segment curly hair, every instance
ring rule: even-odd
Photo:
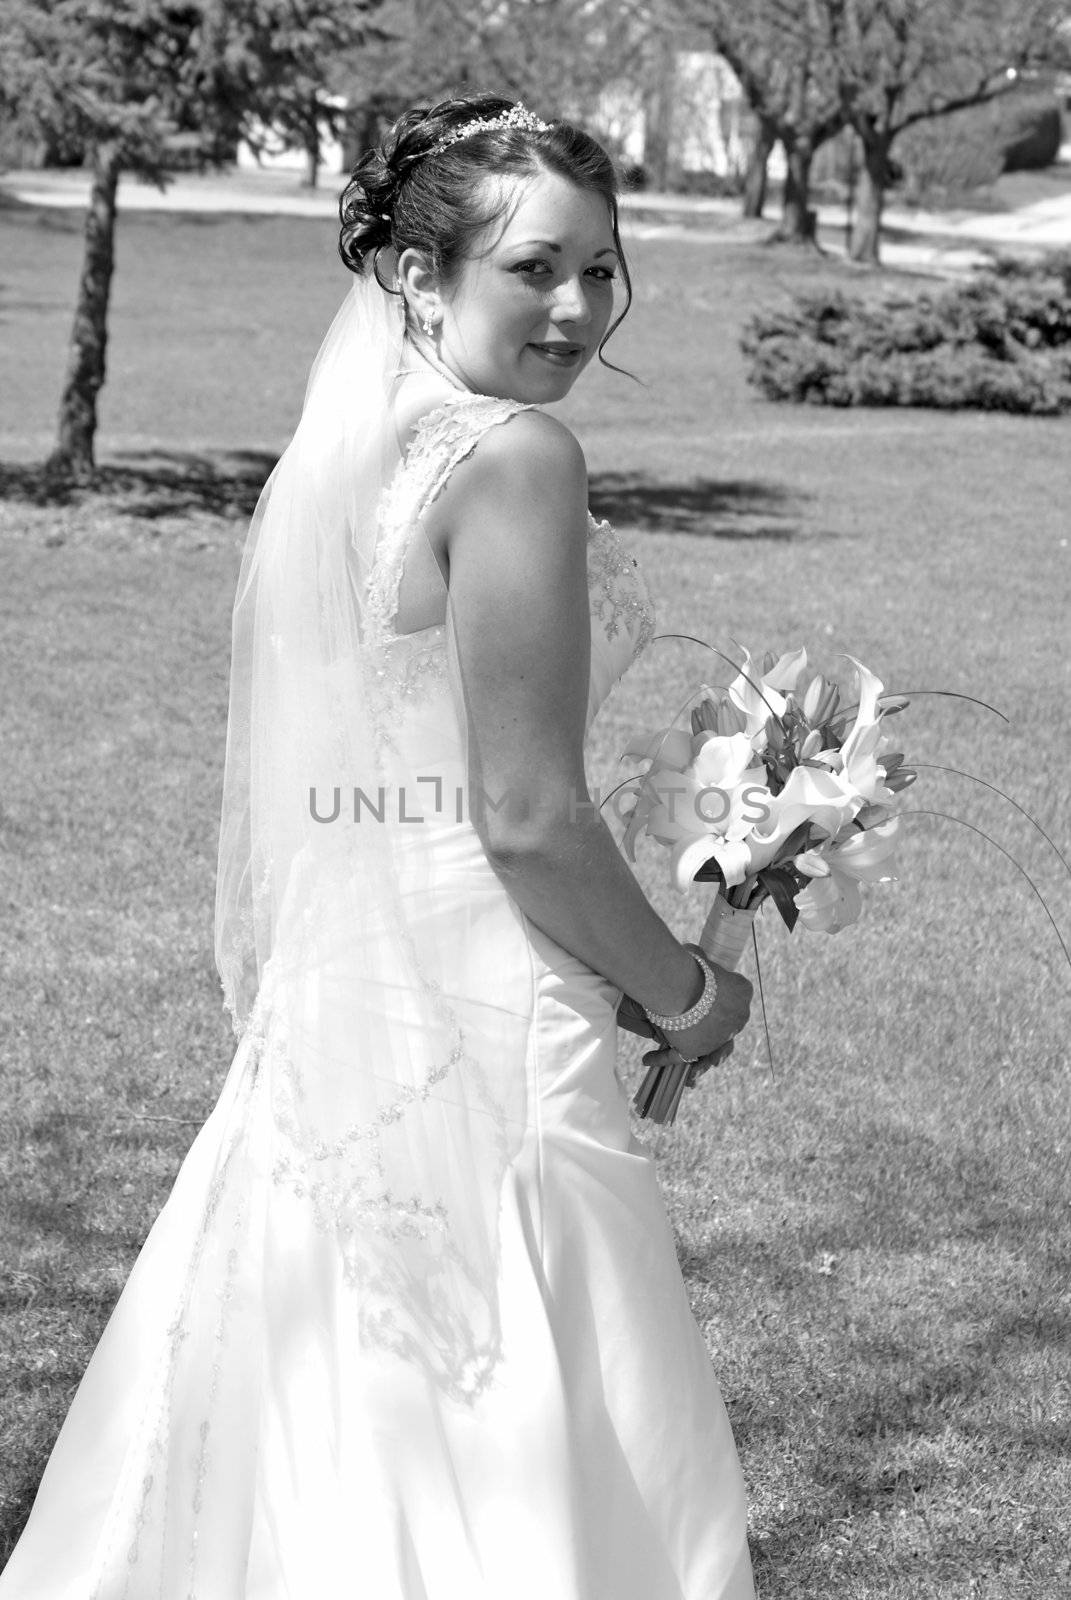
[[[515,102],[492,94],[452,98],[429,108],[415,108],[399,117],[379,147],[365,153],[354,167],[339,202],[341,259],[357,274],[373,269],[380,249],[391,247],[399,254],[412,247],[426,254],[444,284],[455,279],[481,232],[506,212],[509,202],[485,179],[503,175],[534,176],[543,171],[554,173],[606,200],[626,294],[625,304],[600,342],[599,357],[605,366],[603,348],[632,305],[632,286],[619,234],[618,181],[613,162],[601,145],[582,129],[566,121],[552,121],[542,132],[515,125],[475,131],[439,150],[440,142],[465,124],[494,119],[511,110]]]

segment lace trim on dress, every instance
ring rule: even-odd
[[[372,571],[368,581],[368,610],[380,643],[392,637],[405,558],[412,529],[445,486],[454,468],[471,453],[487,431],[532,406],[517,401],[487,396],[468,394],[446,401],[424,414],[417,422],[408,451],[382,497],[379,514],[379,531]]]
[[[379,529],[367,591],[368,644],[371,652],[367,679],[380,753],[393,746],[392,734],[405,703],[417,699],[446,678],[441,626],[401,635],[394,628],[403,571],[414,527],[448,482],[452,470],[473,451],[486,432],[532,406],[513,400],[467,394],[441,403],[418,419],[409,449],[383,495],[378,515]],[[654,636],[655,614],[644,579],[608,521],[596,521],[589,510],[587,575],[592,621],[597,621],[610,641],[624,629],[637,656]]]

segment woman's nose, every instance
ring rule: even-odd
[[[556,320],[585,324],[591,320],[591,310],[582,284],[577,279],[562,285],[556,298],[554,309]]]

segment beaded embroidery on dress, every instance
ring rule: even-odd
[[[627,1097],[616,1075],[618,990],[533,925],[506,891],[450,792],[465,781],[464,742],[445,669],[446,627],[394,631],[408,540],[452,468],[519,407],[467,396],[428,415],[383,495],[375,554],[366,570],[368,635],[358,655],[325,657],[330,691],[343,706],[351,673],[360,673],[378,724],[360,795],[337,800],[295,858],[296,902],[280,909],[271,960],[216,1108],[192,1146],[74,1399],[25,1534],[0,1580],[0,1600],[616,1600],[753,1600],[742,1477],[707,1349],[690,1309],[654,1164],[631,1130]],[[588,572],[592,641],[588,721],[651,635],[655,620],[642,576],[607,524],[589,521]],[[303,567],[279,565],[280,585],[303,581]],[[286,738],[302,737],[298,706]]]

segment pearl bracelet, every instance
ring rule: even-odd
[[[717,996],[717,979],[713,968],[702,953],[695,947],[688,947],[704,975],[704,985],[698,1000],[685,1012],[675,1016],[658,1014],[644,1008],[648,1021],[662,1030],[682,1031],[696,1024],[706,1016],[715,1004]]]

